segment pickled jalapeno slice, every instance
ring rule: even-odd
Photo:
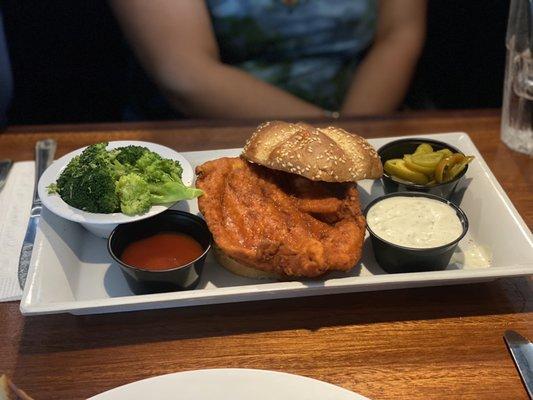
[[[468,163],[472,161],[475,158],[472,156],[465,156],[463,160],[456,164],[451,167],[449,171],[449,175],[448,180],[452,180],[462,172]]]
[[[403,159],[404,159],[406,167],[412,170],[424,173],[425,175],[429,177],[433,176],[434,172],[434,168],[430,167],[423,166],[416,163],[412,160],[413,155],[407,154],[405,154]]]
[[[412,157],[412,161],[416,164],[426,167],[435,168],[440,161],[446,156],[442,153],[431,152],[433,153],[413,154]]]
[[[446,156],[450,156],[454,154],[452,151],[446,148],[444,149],[442,149],[435,152],[437,153],[441,153],[445,155]]]
[[[456,164],[461,163],[465,158],[464,154],[456,153],[452,155],[447,157],[446,157],[439,162],[435,169],[435,178],[438,183],[446,182],[446,181],[450,180],[449,176],[450,168]]]
[[[400,179],[422,185],[426,184],[429,180],[426,175],[420,172],[411,170],[405,165],[405,161],[401,159],[392,159],[386,161],[384,165],[384,169],[387,173]]]
[[[414,153],[415,154],[419,154],[432,153],[433,151],[433,150],[432,146],[426,143],[421,143],[416,149]]]

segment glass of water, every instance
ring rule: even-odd
[[[511,0],[506,40],[507,51],[502,112],[501,139],[511,149],[533,156],[533,33],[532,0]]]

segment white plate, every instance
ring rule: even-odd
[[[68,220],[80,223],[93,233],[100,237],[107,237],[117,224],[131,222],[144,219],[153,216],[162,212],[169,208],[171,204],[152,206],[148,212],[141,215],[129,216],[122,213],[114,213],[108,214],[87,212],[73,207],[64,202],[58,194],[49,194],[47,188],[50,184],[55,183],[57,179],[63,170],[68,164],[72,158],[82,153],[86,147],[75,150],[65,155],[52,163],[45,171],[41,177],[38,184],[38,194],[44,206],[55,214]],[[179,161],[183,169],[182,178],[183,183],[188,187],[192,184],[194,176],[194,172],[187,159],[177,152],[167,147],[154,143],[139,141],[111,141],[106,148],[110,150],[121,147],[132,145],[145,147],[163,157]]]
[[[21,310],[24,315],[69,312],[75,314],[85,314],[186,306],[339,293],[454,284],[533,274],[533,242],[531,233],[494,177],[467,134],[463,133],[429,135],[425,137],[444,141],[476,157],[469,167],[455,201],[460,200],[462,209],[467,213],[470,223],[469,231],[459,244],[457,252],[446,270],[403,274],[387,274],[376,264],[370,242],[366,238],[362,260],[349,273],[333,273],[320,280],[303,280],[280,282],[248,279],[234,275],[217,265],[212,256],[208,256],[200,284],[197,290],[134,296],[128,287],[118,266],[113,263],[106,249],[106,241],[90,234],[77,224],[58,217],[44,209],[36,239],[27,282],[21,303]],[[224,156],[238,156],[240,149],[183,153],[193,166]],[[381,181],[360,181],[359,189],[363,208],[373,199],[383,194]],[[198,209],[196,200],[179,203],[173,207],[196,213]],[[369,141],[376,148],[396,138],[382,138]]]
[[[160,400],[170,399],[191,400],[271,400],[288,399],[311,400],[370,400],[365,397],[337,386],[313,379],[296,375],[271,371],[247,369],[209,369],[169,374],[143,380],[125,385],[111,390],[90,398],[89,400],[141,400],[153,398]]]

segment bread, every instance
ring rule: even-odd
[[[242,156],[249,161],[270,168],[300,175],[315,181],[338,182],[355,182],[359,180],[371,178],[375,179],[381,177],[383,170],[381,162],[374,148],[363,138],[336,127],[316,128],[304,123],[293,124],[281,121],[271,121],[259,126],[245,145]]]
[[[284,278],[280,275],[269,271],[263,271],[246,265],[230,257],[226,254],[215,244],[212,245],[213,253],[218,263],[224,267],[231,272],[237,275],[249,278],[260,279],[273,279],[280,280]]]

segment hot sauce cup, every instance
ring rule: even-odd
[[[212,236],[204,220],[193,214],[175,210],[168,210],[154,217],[140,221],[117,226],[108,238],[108,250],[113,259],[120,267],[122,272],[125,277],[130,288],[135,294],[142,294],[177,291],[194,289],[199,282],[207,254],[211,248]],[[162,232],[174,232],[188,235],[194,239],[201,245],[203,252],[195,259],[186,264],[166,269],[145,269],[125,263],[121,258],[122,254],[128,245],[139,240],[155,235]]]

